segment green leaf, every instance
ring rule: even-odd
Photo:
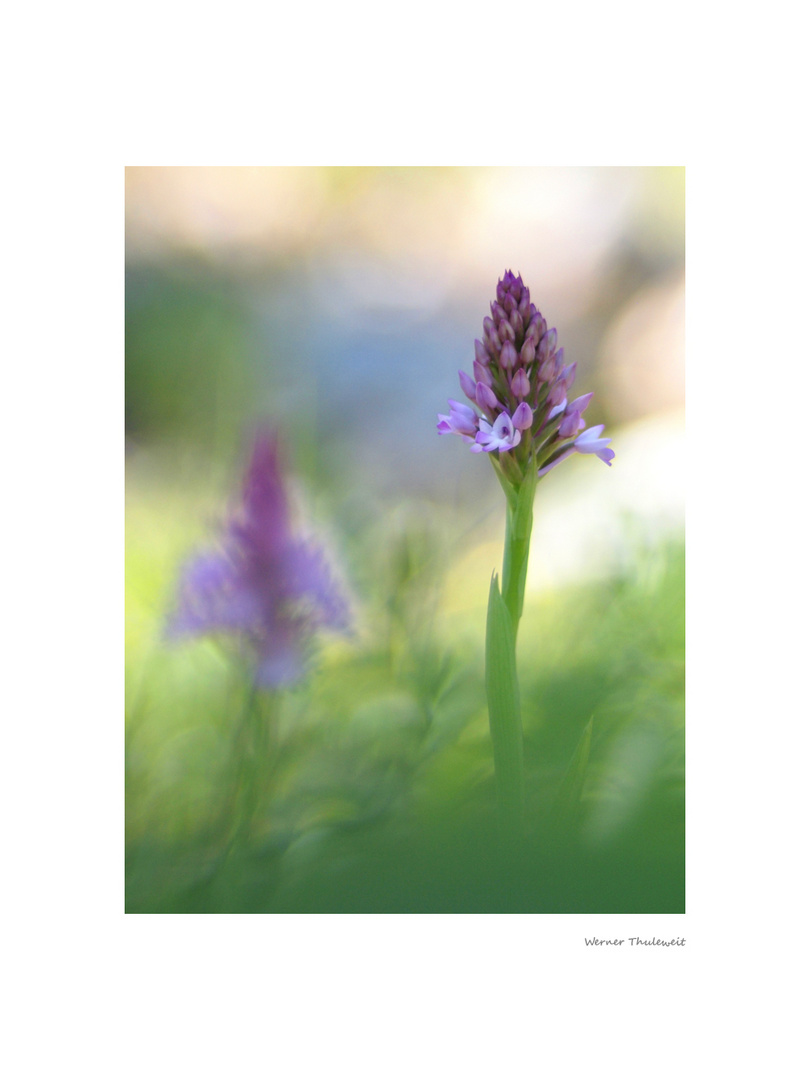
[[[511,833],[518,834],[522,826],[523,796],[523,739],[515,655],[515,639],[512,620],[498,586],[497,574],[493,574],[490,590],[486,633],[485,676],[499,809],[504,825]]]
[[[577,813],[582,793],[590,753],[593,725],[593,718],[591,718],[583,731],[556,796],[552,809],[552,816],[560,823],[573,819]]]

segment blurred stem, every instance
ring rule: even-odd
[[[233,816],[233,832],[229,847],[249,835],[259,806],[269,788],[274,764],[273,743],[277,735],[278,709],[278,695],[267,692],[260,692],[252,682],[246,698],[237,738],[235,782],[231,804]]]

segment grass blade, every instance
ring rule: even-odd
[[[593,718],[591,718],[582,733],[554,801],[552,808],[552,817],[559,826],[575,820],[578,810],[584,785],[585,777],[590,755],[593,726]]]

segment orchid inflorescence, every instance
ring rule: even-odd
[[[307,656],[315,631],[322,628],[345,633],[350,623],[348,603],[320,544],[293,532],[290,509],[280,462],[277,436],[266,428],[257,432],[240,504],[226,525],[221,547],[198,555],[187,564],[180,581],[176,607],[167,629],[171,637],[202,636],[219,633],[235,637],[245,647],[257,686],[278,687],[295,683],[305,671]]]
[[[610,438],[602,438],[603,424],[585,429],[584,413],[593,396],[591,392],[569,401],[568,396],[575,379],[576,363],[564,365],[564,348],[557,348],[557,335],[531,301],[529,291],[519,276],[507,270],[495,289],[497,299],[490,304],[491,314],[483,320],[483,340],[475,340],[474,378],[464,371],[459,371],[460,388],[475,407],[449,399],[450,413],[438,415],[438,432],[459,434],[474,453],[498,453],[494,461],[509,482],[518,484],[533,463],[542,477],[573,452],[593,453],[609,466],[615,454],[608,446]]]
[[[459,370],[460,387],[472,405],[450,399],[450,413],[438,415],[438,433],[460,435],[474,453],[488,453],[506,497],[506,528],[502,574],[493,573],[490,583],[485,650],[485,676],[499,816],[505,837],[518,838],[522,835],[524,806],[523,739],[516,655],[517,634],[522,612],[532,531],[534,499],[537,481],[572,453],[593,453],[609,466],[614,456],[601,424],[586,429],[583,415],[593,396],[590,392],[568,401],[575,377],[576,363],[565,365],[563,348],[557,348],[557,335],[531,301],[529,291],[520,277],[507,270],[498,284],[490,315],[484,319],[482,340],[476,340],[472,375]]]

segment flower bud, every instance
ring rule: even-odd
[[[513,328],[507,320],[502,320],[498,327],[498,333],[501,340],[515,342],[515,332]]]
[[[552,355],[543,360],[538,370],[538,379],[542,382],[552,382],[557,373],[556,357]]]
[[[589,392],[573,400],[568,407],[570,411],[578,411],[580,414],[584,413],[587,407],[594,396],[594,392]]]
[[[461,369],[458,373],[461,388],[466,397],[473,401],[476,401],[476,386],[475,382],[470,375],[462,370]]]
[[[503,346],[500,356],[500,365],[506,370],[511,370],[517,362],[518,355],[514,345],[511,341],[507,341]]]
[[[535,345],[532,339],[527,339],[521,349],[520,356],[520,361],[524,366],[528,366],[534,361],[536,353]]]
[[[531,318],[525,336],[526,341],[531,340],[537,350],[543,333],[542,326],[542,318],[538,315]]]
[[[481,382],[488,386],[492,386],[492,375],[489,368],[488,363],[486,365],[481,363],[476,359],[473,364],[474,377],[476,382]]]
[[[500,408],[498,400],[491,388],[482,382],[478,382],[475,387],[474,399],[482,410],[495,410]]]
[[[561,438],[568,438],[578,433],[581,427],[584,427],[584,421],[582,421],[580,413],[576,410],[570,411],[570,405],[566,410],[565,414],[558,430],[558,433]]]
[[[564,380],[558,379],[551,385],[548,395],[548,400],[553,406],[557,407],[561,405],[565,402],[567,389]]]
[[[531,409],[528,404],[524,400],[517,408],[512,418],[513,425],[518,430],[523,431],[531,428],[533,421],[533,414]]]
[[[511,381],[511,389],[514,395],[520,399],[527,397],[530,391],[530,382],[524,369],[521,366],[514,375]]]

